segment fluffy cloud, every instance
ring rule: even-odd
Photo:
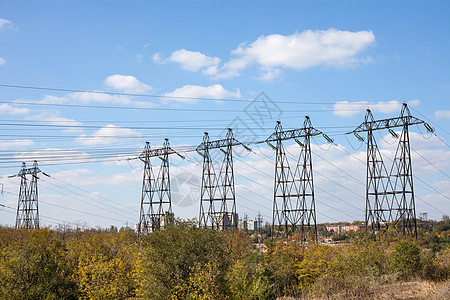
[[[169,99],[175,101],[193,103],[197,102],[197,100],[191,98],[212,98],[216,99],[225,98],[238,98],[242,97],[238,88],[235,92],[226,90],[222,85],[218,84],[212,85],[207,87],[194,85],[186,85],[173,91],[174,92],[167,93],[163,96],[166,96],[165,100]]]
[[[191,71],[197,71],[202,70],[203,73],[207,75],[213,75],[217,73],[217,69],[219,64],[221,60],[217,57],[210,57],[199,52],[190,51],[183,49],[179,49],[181,50],[174,51],[168,59],[169,61],[179,63],[184,70]]]
[[[123,128],[110,124],[104,127],[103,127],[94,133],[90,136],[86,135],[82,135],[76,138],[77,142],[84,145],[104,145],[116,143],[122,139],[131,138],[136,137],[136,138],[141,136],[141,134],[135,131],[128,128]]]
[[[435,114],[436,118],[439,119],[450,119],[450,110],[442,110],[440,111],[436,111]]]
[[[30,112],[29,109],[25,108],[17,108],[8,104],[1,104],[0,107],[0,114],[16,115],[23,114],[27,114]]]
[[[135,77],[130,75],[123,75],[118,74],[109,76],[105,80],[105,85],[113,88],[117,90],[133,93],[143,93],[152,89],[149,85],[145,84],[140,81]]]
[[[402,103],[396,100],[385,102],[376,102],[376,103],[365,101],[358,101],[354,102],[342,101],[336,102],[333,107],[335,115],[343,117],[352,117],[363,112],[367,109],[371,109],[372,112],[378,112],[387,114],[396,113],[400,113]],[[420,104],[420,100],[413,100],[408,102],[408,106],[416,106]]]
[[[0,66],[5,64],[6,62],[6,60],[5,59],[0,57]]]
[[[0,149],[5,149],[22,148],[33,145],[35,143],[31,140],[19,140],[15,139],[17,140],[0,140]]]
[[[357,58],[360,53],[375,42],[375,37],[372,31],[361,31],[355,32],[338,30],[332,28],[327,30],[309,30],[289,35],[274,34],[260,37],[250,44],[244,43],[230,53],[234,56],[219,69],[220,59],[216,57],[210,57],[200,52],[195,52],[182,49],[173,52],[168,60],[181,64],[182,68],[188,71],[201,71],[205,74],[218,78],[230,78],[239,76],[242,71],[253,65],[259,66],[262,73],[260,78],[264,80],[270,80],[280,75],[280,68],[300,70],[322,65],[326,66],[345,67],[354,66],[360,63],[370,62],[371,58]]]
[[[362,31],[356,32],[342,31],[331,28],[327,30],[319,30],[315,31],[309,30],[287,36],[276,34],[266,36],[262,36],[252,43],[248,45],[243,45],[234,50],[233,54],[239,57],[232,60],[224,66],[224,76],[230,76],[237,75],[239,70],[252,63],[256,63],[265,68],[289,68],[299,70],[321,65],[329,65],[341,67],[351,66],[358,62],[356,55],[375,42],[375,35],[370,31]]]

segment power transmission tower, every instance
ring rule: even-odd
[[[386,169],[384,162],[373,133],[373,127],[369,124],[374,124],[375,121],[371,112],[369,109],[367,109],[364,122],[367,133],[367,157],[366,162],[367,166],[366,181],[366,196],[365,223],[366,229],[370,228],[373,232],[380,231],[383,227],[395,222],[395,217],[392,212],[392,187],[389,175]]]
[[[303,139],[303,143],[299,143],[301,147],[301,151],[294,176],[294,183],[297,183],[297,189],[299,192],[299,198],[301,198],[301,207],[300,214],[301,225],[300,227],[302,236],[306,238],[305,228],[307,227],[312,229],[315,242],[317,242],[317,232],[316,217],[315,202],[314,187],[312,163],[310,139],[311,139],[311,130],[313,130],[310,119],[307,115],[303,126],[305,133]]]
[[[169,155],[174,153],[183,158],[185,158],[170,147],[168,138],[166,138],[162,148],[155,149],[151,150],[149,142],[147,142],[143,152],[139,157],[144,163],[144,170],[142,190],[141,200],[140,219],[138,227],[139,234],[147,234],[150,232],[154,232],[169,223],[173,217],[171,196],[169,166]],[[159,157],[162,161],[157,177],[155,177],[151,163],[151,157]]]
[[[226,135],[226,139],[211,141],[207,132],[205,132],[202,143],[196,149],[199,154],[203,157],[203,164],[201,194],[199,222],[200,226],[209,226],[213,229],[218,230],[222,230],[233,229],[237,227],[238,222],[236,210],[234,172],[232,148],[237,145],[241,145],[248,150],[251,149],[234,139],[232,129],[229,128]],[[224,158],[220,168],[218,176],[214,169],[214,164],[210,152],[211,149],[220,149],[224,154]]]
[[[21,177],[21,182],[19,192],[18,206],[17,210],[16,221],[16,228],[37,229],[39,228],[38,194],[38,189],[37,182],[38,178],[37,174],[42,171],[38,167],[37,161],[34,161],[33,167],[29,168],[26,168],[26,164],[22,162],[22,168],[17,176]],[[28,180],[27,174],[31,176],[31,180]]]
[[[276,151],[275,168],[274,195],[272,231],[272,236],[287,236],[297,234],[302,235],[302,241],[305,241],[306,237],[305,229],[312,229],[316,242],[317,240],[317,232],[314,189],[311,152],[310,141],[311,136],[323,135],[330,143],[332,140],[320,131],[312,127],[309,117],[306,115],[303,128],[291,130],[283,131],[281,124],[278,120],[273,134],[265,141]],[[282,141],[294,138],[301,147],[301,152],[294,173],[292,173],[285,151]],[[269,143],[275,141],[276,147]],[[296,139],[297,138],[303,138],[303,142]]]
[[[362,140],[358,133],[363,132],[367,132],[367,155],[366,200],[366,217],[365,221],[366,227],[374,232],[381,230],[384,226],[387,230],[391,227],[395,229],[398,233],[417,236],[417,229],[413,183],[413,177],[410,151],[409,132],[408,126],[425,123],[424,121],[414,117],[410,113],[407,104],[403,104],[400,117],[378,120],[374,120],[370,110],[367,110],[365,121],[352,132],[358,139]],[[399,142],[391,170],[388,174],[372,133],[376,130],[387,129],[395,137],[399,136],[391,128],[402,127],[402,131],[399,138]],[[424,124],[428,131],[434,131],[428,124]]]
[[[256,231],[256,235],[258,242],[258,243],[262,243],[262,234],[263,222],[263,218],[260,212],[258,212],[258,215],[256,217],[256,229],[255,227]]]
[[[417,225],[415,205],[412,164],[411,159],[409,133],[408,126],[414,124],[423,123],[423,121],[412,117],[406,104],[404,104],[400,115],[402,131],[400,135],[398,145],[392,167],[390,172],[393,188],[394,201],[392,209],[397,211],[397,219],[398,221],[396,225],[398,231],[405,235],[413,235],[417,237]]]

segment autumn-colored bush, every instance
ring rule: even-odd
[[[340,299],[373,297],[384,286],[397,288],[404,283],[413,280],[420,282],[425,280],[445,285],[450,278],[450,253],[447,223],[438,223],[443,230],[419,235],[418,239],[406,238],[388,233],[373,235],[362,232],[351,233],[342,243],[324,245],[307,242],[296,236],[283,239],[266,240],[264,246],[254,247],[249,236],[241,230],[220,232],[205,228],[199,228],[194,221],[176,220],[161,230],[139,238],[130,230],[73,229],[55,230],[26,230],[0,227],[0,299],[236,299],[317,298],[331,298]],[[441,295],[449,294],[442,290]]]
[[[56,237],[55,233],[46,229],[29,232],[18,231],[14,238],[10,239],[1,250],[0,261],[0,299],[76,299],[79,295],[77,285],[72,276],[74,268],[74,263],[67,258],[65,245]]]
[[[234,248],[226,242],[225,234],[215,232],[209,228],[199,228],[195,222],[177,220],[172,224],[168,225],[164,229],[153,233],[143,238],[143,262],[144,270],[142,291],[146,298],[153,299],[167,299],[171,297],[178,299],[185,299],[194,294],[197,298],[214,299],[223,299],[227,294],[225,275],[232,262]]]
[[[119,234],[101,233],[93,235],[84,235],[68,239],[67,244],[68,251],[67,256],[75,265],[72,277],[78,285],[81,294],[83,298],[94,299],[122,299],[136,295],[136,291],[139,284],[138,278],[140,275],[138,260],[140,251],[135,234],[125,231]]]

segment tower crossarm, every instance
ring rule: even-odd
[[[41,172],[41,171],[38,167],[34,167],[26,168],[22,167],[22,168],[18,174],[17,176],[34,175]]]
[[[204,151],[206,148],[211,149],[221,148],[229,146],[233,146],[242,145],[244,144],[233,138],[232,138],[230,144],[230,139],[223,139],[214,141],[210,141],[206,143],[202,142],[196,149],[197,152],[202,151]]]
[[[316,136],[324,134],[320,131],[312,127],[306,127],[308,128],[304,128],[289,130],[279,132],[275,132],[270,136],[263,142],[268,142],[280,140],[286,140],[290,139],[303,137],[308,136]]]
[[[365,122],[360,125],[354,130],[346,134],[365,132],[369,130],[375,130],[388,129],[398,127],[402,127],[406,125],[413,125],[426,123],[424,121],[412,116],[404,116],[400,117],[378,120]]]
[[[161,157],[167,155],[176,154],[182,158],[184,159],[184,156],[183,156],[176,151],[167,144],[160,148],[153,149],[147,148],[140,154],[139,159],[143,161],[147,158],[156,157]],[[166,143],[168,143],[168,139],[165,139]]]
[[[162,156],[166,154],[170,155],[173,154],[177,153],[175,150],[170,147],[166,147],[168,148],[162,148],[152,149],[147,152],[149,153],[146,153],[145,151],[138,157],[142,159],[143,159],[148,156],[149,157],[153,157]]]

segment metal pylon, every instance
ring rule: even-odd
[[[221,191],[222,199],[220,214],[222,219],[223,229],[232,229],[237,228],[238,221],[237,218],[235,196],[235,181],[234,176],[233,153],[232,149],[234,140],[232,130],[228,129],[226,136],[227,143],[226,146],[226,150],[221,149],[224,153],[224,158],[221,166],[220,171],[218,178],[218,187]]]
[[[370,229],[374,232],[380,231],[383,227],[389,227],[394,218],[392,215],[391,203],[392,187],[390,183],[390,179],[374,136],[372,128],[368,125],[367,130],[367,158],[366,163],[367,167],[366,176],[366,198],[365,221],[365,225],[366,229]],[[375,120],[369,108],[366,112],[365,121],[366,125]]]
[[[393,199],[392,208],[396,213],[396,227],[398,231],[405,235],[413,235],[417,237],[417,226],[415,205],[413,179],[413,175],[410,149],[409,132],[408,128],[409,124],[409,120],[411,116],[408,107],[404,105],[401,112],[400,118],[404,120],[401,135],[400,133],[399,141],[390,174],[393,187]]]
[[[432,128],[422,120],[411,116],[407,104],[403,104],[400,117],[378,120],[374,120],[369,109],[366,114],[365,121],[352,132],[360,139],[358,133],[367,131],[368,135],[367,146],[367,169],[366,192],[366,228],[376,232],[383,228],[383,224],[385,229],[393,228],[398,232],[405,235],[413,235],[417,237],[417,231],[414,196],[412,167],[410,151],[409,132],[409,125],[424,124],[427,131],[433,132]],[[391,128],[402,127],[402,131],[399,138],[399,142],[391,170],[388,176],[375,140],[373,136],[373,130],[389,129],[390,133],[396,137],[398,136]]]
[[[291,221],[296,218],[290,215],[295,214],[292,208],[291,191],[293,184],[293,177],[285,151],[285,149],[282,143],[282,125],[278,120],[275,129],[276,141],[275,152],[276,150],[275,167],[274,196],[273,211],[272,234],[274,236],[292,234],[296,229],[296,223]]]
[[[285,236],[299,234],[302,236],[302,242],[306,241],[306,229],[312,230],[314,241],[317,241],[317,231],[316,218],[315,199],[313,175],[311,151],[310,140],[311,136],[322,135],[329,141],[332,140],[320,131],[312,127],[310,119],[307,115],[302,128],[293,130],[283,131],[281,123],[277,122],[274,134],[265,141],[276,141],[275,152],[276,150],[273,215],[272,228],[272,236]],[[287,139],[303,137],[303,142],[295,140],[301,147],[301,149],[294,173],[292,173],[285,151],[282,141]]]
[[[169,155],[176,152],[170,148],[168,139],[166,138],[162,148],[151,150],[149,142],[147,142],[143,152],[140,156],[140,158],[144,163],[144,170],[142,190],[139,229],[139,234],[146,234],[160,229],[170,222],[173,216],[171,201],[170,179],[169,170]],[[161,166],[158,173],[158,177],[155,178],[151,163],[151,158],[156,156],[160,157],[161,161]]]
[[[202,155],[203,157],[202,182],[201,189],[200,212],[199,218],[199,222],[200,226],[209,226],[214,229],[221,229],[221,223],[219,217],[222,201],[221,197],[216,197],[217,180],[213,164],[208,145],[210,142],[210,138],[207,132],[204,132],[203,143],[204,146]],[[207,207],[205,210],[205,206]]]
[[[26,168],[26,164],[22,162],[22,168],[18,175],[21,179],[19,194],[18,205],[16,219],[16,228],[37,229],[39,228],[38,194],[38,188],[37,183],[38,177],[37,173],[41,172],[36,161],[35,160],[32,168]],[[31,181],[28,180],[27,175],[31,175]]]
[[[315,199],[313,175],[312,161],[310,140],[312,127],[310,117],[306,116],[303,127],[305,130],[305,134],[303,139],[303,143],[299,143],[301,147],[301,151],[294,176],[294,184],[296,184],[297,190],[299,192],[298,197],[300,201],[299,209],[300,227],[300,232],[304,240],[306,239],[306,234],[305,229],[307,228],[312,229],[312,233],[314,237],[315,242],[317,242],[317,229],[316,218]]]
[[[235,186],[232,148],[236,145],[242,145],[240,142],[234,139],[232,129],[228,129],[226,139],[211,141],[207,132],[204,135],[202,144],[197,147],[197,151],[203,158],[202,182],[199,221],[200,226],[208,226],[215,230],[225,230],[237,228],[238,223],[235,199]],[[214,164],[210,152],[211,149],[219,149],[225,154],[218,175],[214,169]]]

